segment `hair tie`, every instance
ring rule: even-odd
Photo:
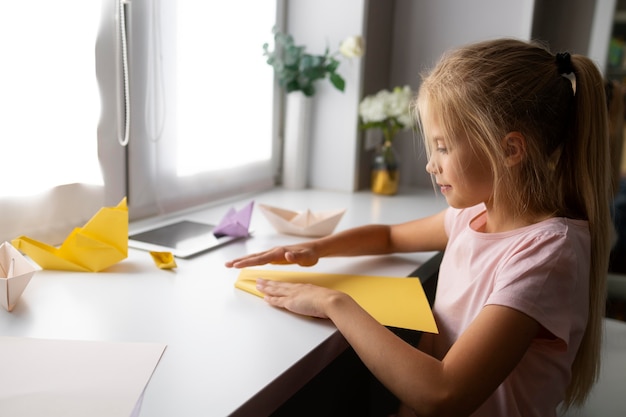
[[[564,74],[569,74],[574,72],[574,69],[572,65],[570,53],[566,52],[562,53],[556,53],[556,62],[559,74],[563,75]]]

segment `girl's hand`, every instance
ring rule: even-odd
[[[309,246],[298,245],[283,247],[276,247],[266,251],[248,255],[229,261],[225,263],[226,267],[242,268],[251,266],[267,264],[297,264],[301,266],[310,266],[314,265],[318,262],[319,257],[313,248]]]
[[[308,316],[327,319],[326,307],[330,301],[335,297],[347,296],[340,292],[311,284],[291,283],[259,279],[257,281],[257,289],[265,295],[265,300],[272,306],[283,308],[295,313]]]

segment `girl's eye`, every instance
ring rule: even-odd
[[[437,140],[435,143],[435,149],[438,153],[445,154],[448,152],[447,148],[443,140]]]

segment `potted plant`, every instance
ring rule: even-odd
[[[411,129],[414,125],[410,110],[410,104],[413,94],[409,86],[396,87],[391,91],[384,89],[375,94],[367,96],[359,103],[360,128],[365,129],[379,129],[382,133],[382,139],[377,149],[372,166],[371,181],[371,188],[374,193],[389,195],[396,194],[399,186],[399,166],[397,156],[393,147],[393,141],[397,133],[401,131]]]
[[[346,84],[344,78],[337,72],[340,64],[339,55],[349,58],[359,57],[363,55],[363,39],[359,36],[352,36],[345,39],[340,45],[338,51],[331,53],[327,46],[323,54],[312,54],[307,52],[305,46],[297,45],[291,35],[282,32],[275,27],[273,31],[274,39],[274,49],[270,51],[270,47],[266,42],[263,46],[264,55],[268,64],[272,66],[279,84],[287,94],[285,117],[283,152],[282,183],[286,188],[298,189],[305,188],[308,184],[310,113],[311,99],[316,94],[316,83],[327,78],[338,91],[344,91]]]
[[[274,50],[270,51],[268,42],[263,45],[264,55],[267,59],[267,63],[273,67],[280,86],[288,93],[300,90],[306,97],[311,97],[316,93],[315,85],[318,80],[328,78],[333,86],[343,92],[345,88],[345,79],[337,72],[340,62],[336,57],[340,54],[348,58],[359,57],[363,55],[363,39],[359,36],[352,36],[347,38],[341,43],[338,51],[332,54],[327,46],[323,54],[316,55],[306,52],[305,46],[296,45],[292,36],[274,28],[273,30],[275,46]]]

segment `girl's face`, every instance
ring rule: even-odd
[[[436,183],[450,206],[457,208],[471,207],[484,201],[489,208],[493,194],[494,177],[486,157],[478,154],[469,144],[468,139],[463,137],[455,138],[454,143],[444,136],[437,122],[432,118],[424,121],[429,135],[429,141],[432,148],[426,168],[427,172],[432,175]]]

